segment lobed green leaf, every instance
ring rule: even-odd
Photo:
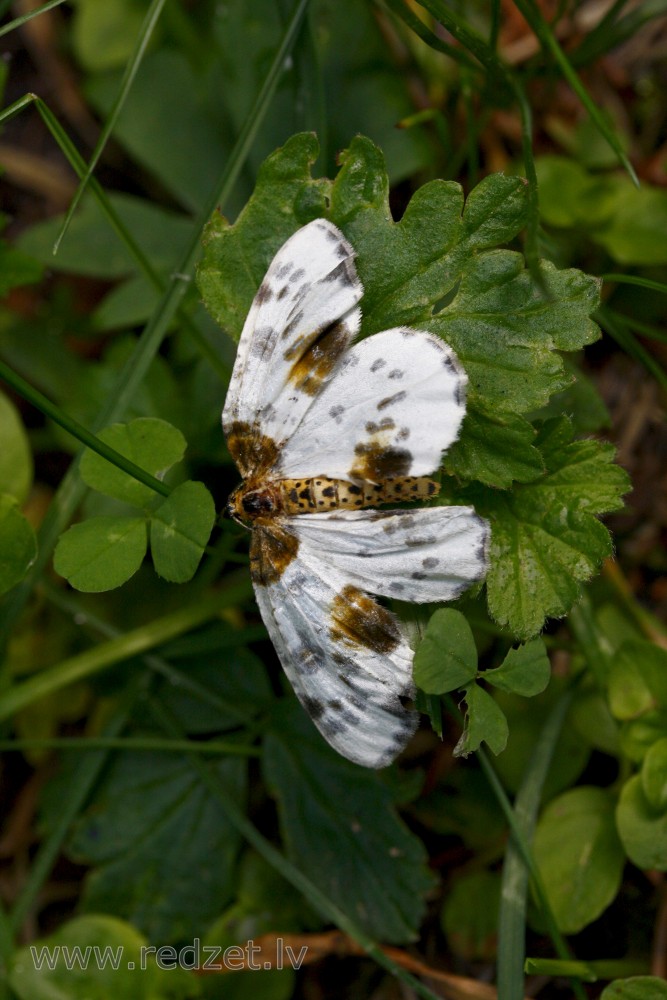
[[[627,473],[613,463],[614,448],[591,440],[573,440],[570,421],[566,417],[546,423],[536,441],[546,465],[546,474],[531,483],[517,484],[511,494],[500,494],[476,487],[465,491],[466,498],[492,522],[491,564],[487,580],[489,610],[496,621],[511,628],[517,637],[530,638],[538,632],[547,616],[563,616],[579,597],[581,583],[591,577],[612,550],[609,532],[597,519],[596,515],[619,509],[628,486]]]
[[[397,943],[415,939],[424,910],[424,895],[433,883],[426,867],[426,855],[421,841],[404,827],[396,814],[390,789],[378,773],[355,766],[335,753],[320,737],[297,705],[290,701],[279,732],[276,728],[265,737],[262,764],[265,781],[277,799],[282,835],[289,856],[326,895],[376,938]]]
[[[202,932],[232,897],[236,859],[241,837],[228,820],[223,808],[203,785],[188,761],[174,754],[124,752],[115,757],[84,816],[79,820],[67,848],[71,858],[94,867],[86,879],[82,903],[85,912],[105,911],[132,921],[153,942],[190,940]],[[215,765],[216,774],[239,805],[245,800],[245,762],[231,758]],[[165,872],[169,872],[169,892],[164,891]]]

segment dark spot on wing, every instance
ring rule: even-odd
[[[371,598],[353,586],[349,585],[332,601],[331,616],[332,622],[330,631],[332,640],[337,643],[368,648],[378,653],[389,653],[400,644],[401,634],[394,616]]]
[[[394,429],[396,425],[393,419],[385,417],[379,423],[372,421],[368,421],[365,426],[367,433],[371,435]]]
[[[399,593],[404,590],[404,585],[399,582],[392,582],[389,586],[389,588],[392,592]]]
[[[278,456],[278,448],[273,439],[259,432],[258,428],[245,421],[233,421],[227,436],[227,443],[231,455],[244,478],[267,470],[273,466]]]
[[[298,310],[286,325],[281,335],[281,339],[289,339],[302,320],[304,315],[302,310]],[[291,360],[299,346],[298,340],[297,343],[292,345],[286,352],[284,356],[286,360]]]
[[[302,703],[304,707],[313,720],[318,720],[325,710],[325,705],[317,699],[309,696],[303,696]]]
[[[386,366],[387,362],[382,358],[378,358],[370,365],[370,371],[375,372]]]
[[[279,267],[276,271],[276,276],[281,280],[287,277],[292,270],[294,265],[291,261],[287,261]]]
[[[420,571],[416,571],[411,574],[411,578],[415,580],[419,581],[423,580],[427,578],[427,574]]]
[[[347,348],[350,332],[344,321],[338,321],[325,329],[310,344],[293,364],[287,379],[298,389],[310,396],[314,396],[335,368],[341,356]],[[291,360],[291,355],[289,351],[285,356],[287,360]]]
[[[358,284],[358,279],[355,268],[351,260],[344,258],[341,262],[332,269],[322,280],[327,283],[339,283],[343,286],[354,286]]]
[[[400,391],[390,396],[383,399],[377,404],[377,409],[380,410],[384,409],[389,406],[403,401],[407,395],[406,391]]]
[[[318,723],[318,727],[324,736],[328,739],[335,736],[340,735],[345,731],[347,727],[342,719],[333,718],[326,716]]]
[[[290,275],[289,282],[291,283],[295,283],[300,280],[304,277],[306,272],[303,268],[298,268]]]
[[[388,374],[388,378],[396,380],[403,378],[405,374],[403,370],[397,369],[392,369]]]
[[[342,422],[342,415],[345,411],[345,408],[341,405],[336,405],[330,409],[329,414],[330,417],[335,420],[338,424]]]
[[[376,442],[366,443],[356,444],[355,451],[356,458],[350,473],[350,478],[364,480],[377,483],[391,477],[400,477],[408,475],[413,456],[409,450],[390,446],[385,447]]]
[[[434,569],[438,566],[439,562],[438,558],[432,557],[428,557],[422,560],[422,566],[426,569]]]
[[[263,281],[260,285],[255,297],[255,303],[262,304],[269,301],[273,298],[273,292],[271,287],[267,281]]]
[[[289,289],[287,285],[283,285],[277,295],[277,299],[280,300],[284,299],[284,298],[288,293]]]
[[[405,543],[406,547],[412,547],[431,546],[436,545],[438,541],[437,537],[433,535],[434,536],[425,536],[409,537],[405,539]]]
[[[287,567],[297,555],[299,544],[298,539],[274,520],[269,526],[261,525],[256,525],[251,538],[250,553],[250,570],[253,583],[264,586],[277,582],[281,577]]]

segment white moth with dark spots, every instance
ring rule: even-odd
[[[360,326],[363,288],[355,270],[353,249],[334,224],[319,218],[296,232],[276,254],[256,295],[244,325],[223,414],[223,425],[230,451],[244,480],[228,500],[228,514],[252,526],[251,574],[261,614],[292,687],[323,736],[342,755],[359,764],[376,768],[388,765],[407,744],[417,725],[417,713],[404,705],[413,696],[412,670],[413,654],[396,617],[369,594],[417,602],[449,601],[486,575],[489,526],[470,506],[442,506],[377,511],[377,505],[432,498],[439,485],[426,477],[438,469],[443,452],[456,440],[465,411],[466,376],[453,350],[434,334],[399,326],[352,344]]]

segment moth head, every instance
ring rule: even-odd
[[[243,482],[229,497],[225,510],[225,514],[240,523],[245,525],[260,517],[272,516],[278,512],[281,508],[279,497],[276,491],[265,486],[256,489],[250,488]]]

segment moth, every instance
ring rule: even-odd
[[[257,604],[280,660],[298,698],[325,739],[343,756],[365,767],[384,768],[403,750],[416,729],[418,713],[411,709],[413,652],[395,615],[371,595],[422,603],[452,600],[486,575],[489,525],[469,506],[431,506],[414,509],[376,509],[384,505],[434,498],[440,486],[428,476],[438,469],[444,451],[456,440],[465,411],[466,376],[453,350],[433,333],[399,326],[352,343],[360,328],[363,288],[355,267],[355,251],[335,224],[318,218],[296,232],[278,251],[258,289],[244,325],[222,417],[228,448],[244,481],[230,496],[226,513],[251,527],[250,568]]]

